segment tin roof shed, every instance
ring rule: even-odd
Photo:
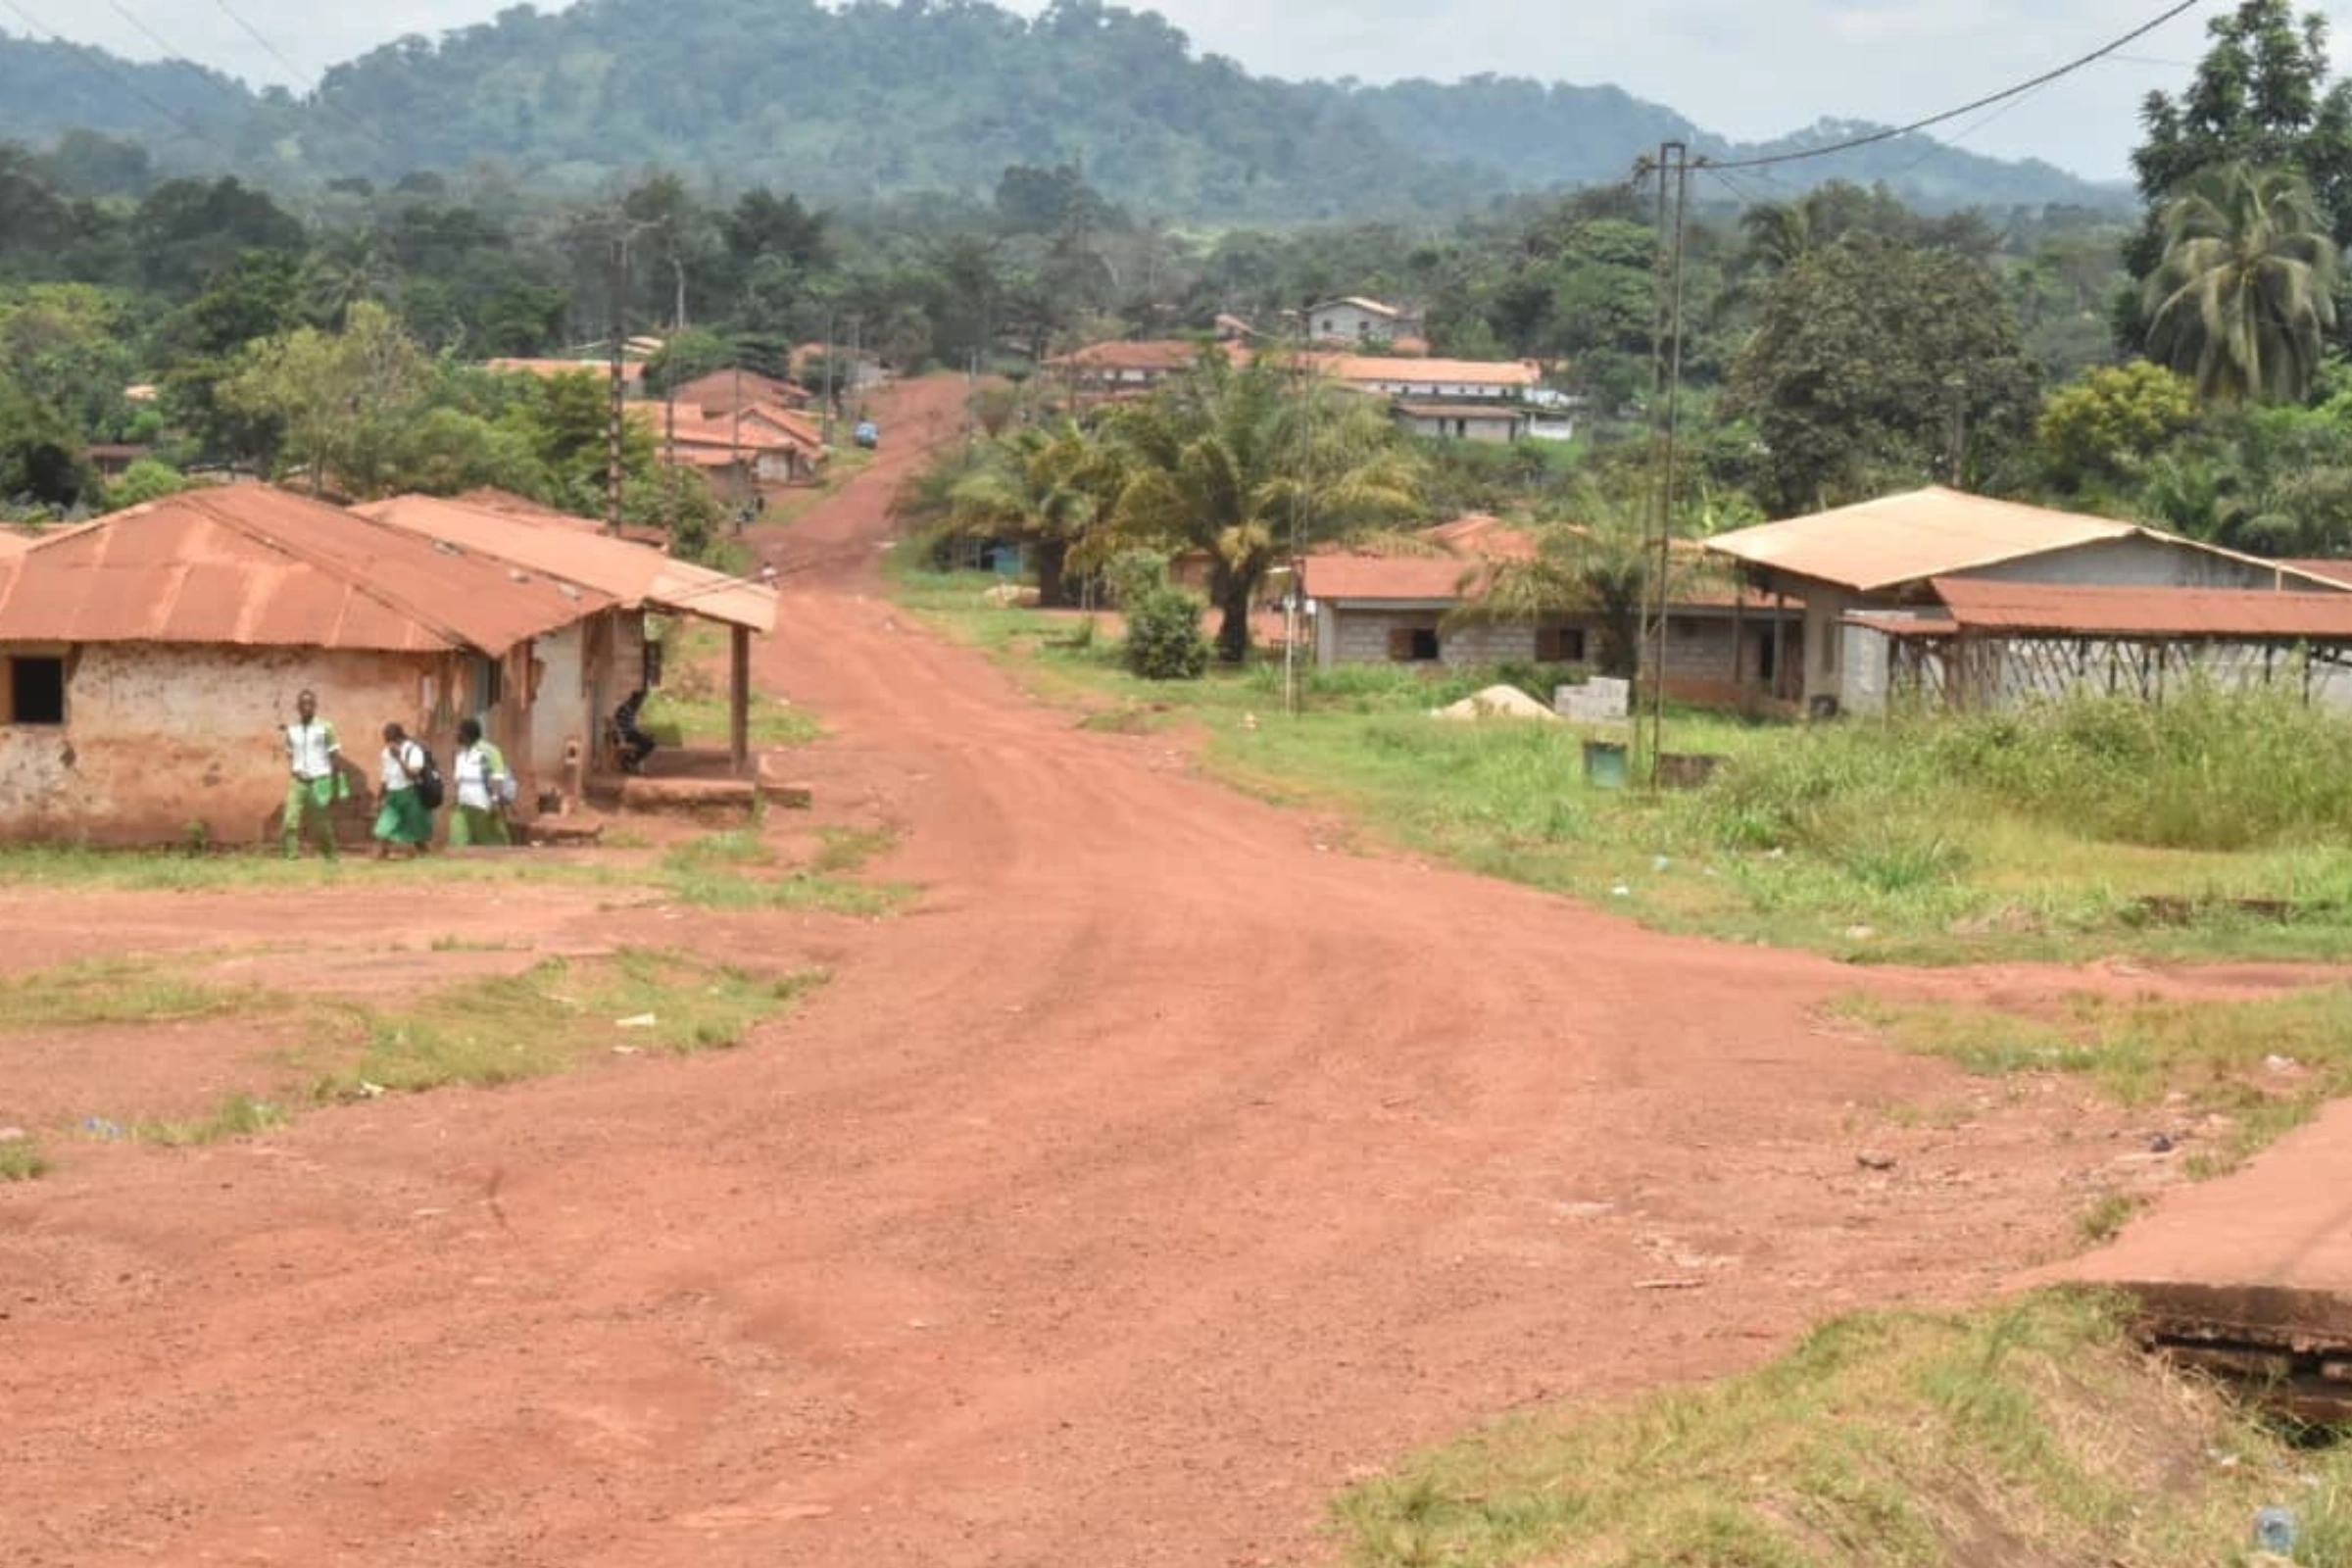
[[[499,559],[389,529],[333,507],[261,485],[198,489],[127,510],[35,543],[13,559],[0,587],[0,640],[77,643],[132,641],[409,652],[471,649],[496,655],[613,605],[613,596]]]

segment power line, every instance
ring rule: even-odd
[[[216,7],[291,74],[298,84],[308,80],[310,75],[294,63],[251,24],[227,4],[227,0],[213,0]]]
[[[311,101],[333,115],[375,145],[377,149],[396,162],[401,156],[390,142],[374,127],[363,122],[325,92],[322,74],[317,85],[310,89]],[[214,0],[215,6],[287,72],[298,86],[310,80],[312,74],[298,66],[254,25],[224,0]],[[115,0],[110,0],[119,12],[122,7]]]
[[[237,155],[203,129],[199,124],[168,107],[146,92],[129,74],[118,69],[104,51],[71,42],[32,15],[17,0],[0,0],[0,4],[20,19],[35,35],[45,35],[51,43],[67,50],[88,69],[101,72],[132,98],[190,136],[208,146],[234,165]]]
[[[121,18],[160,50],[167,61],[184,63],[200,71],[208,80],[217,83],[222,93],[238,98],[240,108],[244,106],[241,94],[231,88],[230,84],[219,74],[198,65],[183,51],[167,41],[119,0],[109,0],[110,6]]]
[[[1755,169],[1834,155],[1900,137],[1993,106],[2034,91],[2106,58],[2196,7],[2203,0],[2180,0],[2158,16],[2093,51],[2017,84],[1936,115],[1826,146],[1740,160],[1694,159],[1695,166],[1718,169]]]

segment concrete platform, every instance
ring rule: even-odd
[[[2352,1419],[2352,1102],[2337,1103],[2227,1178],[2171,1191],[2109,1247],[2027,1276],[2021,1284],[2086,1283],[2119,1288],[2139,1301],[2143,1344],[2180,1361],[2212,1372],[2303,1419],[2338,1423]]]

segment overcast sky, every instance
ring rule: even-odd
[[[1257,74],[1389,80],[1403,74],[1448,79],[1484,72],[1585,83],[1611,83],[1678,110],[1705,128],[1747,140],[1772,136],[1829,118],[1901,122],[2021,80],[2106,42],[2167,9],[2164,0],[1615,0],[1584,5],[1495,0],[1165,0],[1156,7],[1206,51],[1227,54]],[[170,49],[252,81],[311,82],[323,68],[409,31],[429,33],[487,20],[513,0],[224,0],[297,69],[299,77],[245,32],[217,0],[24,0],[27,13],[69,36],[148,60]],[[2205,20],[2229,9],[2228,0],[2211,0],[2126,49],[2127,58],[2093,65],[1980,124],[1944,127],[1964,146],[2005,157],[2035,156],[2094,177],[2124,177],[2140,100],[2151,87],[2178,88],[2203,48]],[[2334,21],[2337,64],[2352,65],[2352,2],[2326,7]],[[22,32],[21,19],[0,11],[0,24]]]

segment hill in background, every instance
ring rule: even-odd
[[[1765,149],[1741,149],[1622,90],[1495,77],[1369,87],[1254,77],[1227,59],[1195,54],[1186,35],[1155,14],[1064,0],[1032,21],[987,4],[863,3],[833,10],[807,0],[586,0],[553,15],[518,6],[438,41],[406,37],[333,69],[304,101],[181,64],[135,65],[92,49],[0,37],[0,137],[39,143],[77,127],[141,138],[171,167],[223,169],[276,183],[461,170],[486,162],[554,191],[593,190],[614,173],[662,166],[722,190],[761,182],[832,203],[930,191],[986,197],[1006,166],[1082,163],[1088,183],[1138,212],[1181,220],[1302,221],[1465,210],[1497,195],[1625,179],[1639,155],[1673,137],[1719,157],[1819,144],[1858,128],[1829,122]],[[1783,192],[1834,177],[1882,181],[1923,208],[2116,204],[2129,196],[2039,163],[1998,161],[1913,137],[1780,172]]]

